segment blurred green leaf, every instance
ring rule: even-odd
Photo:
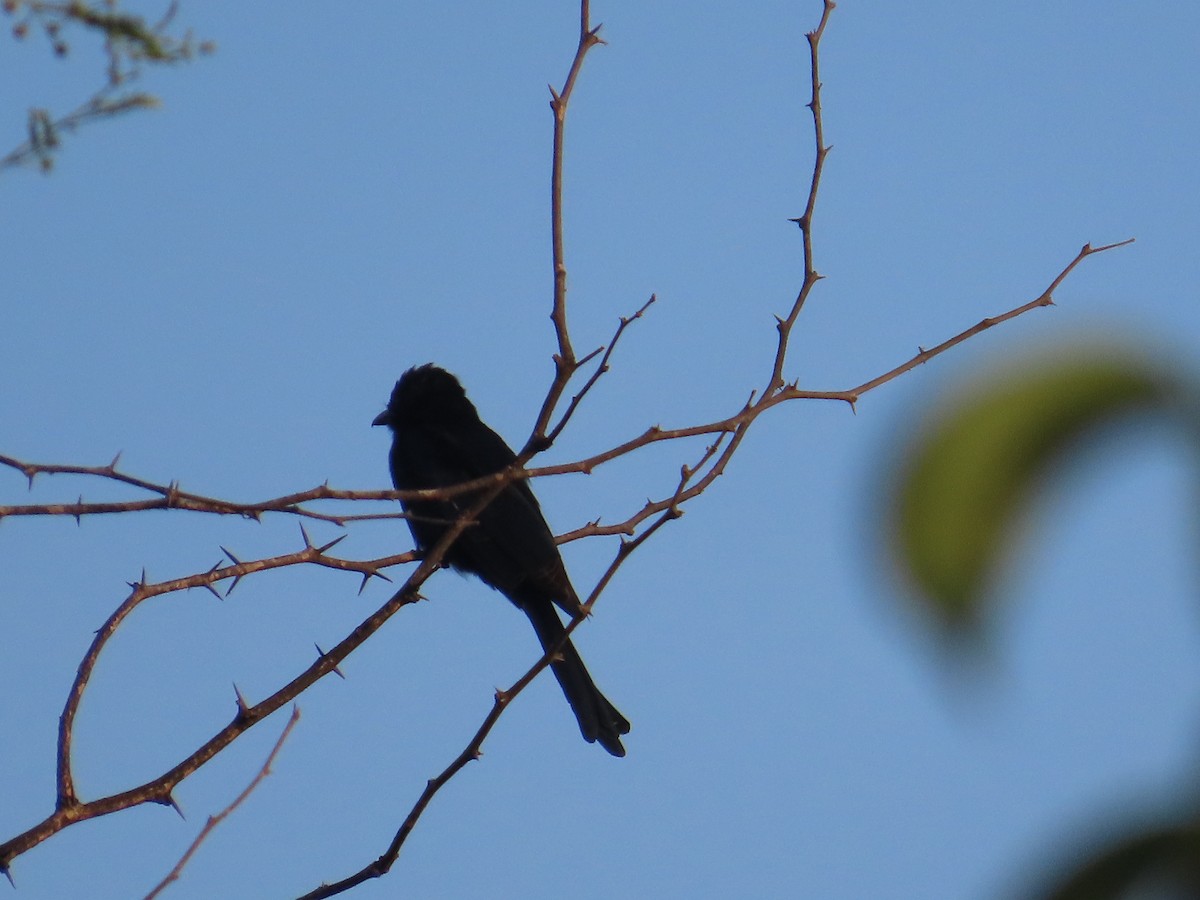
[[[1125,838],[1104,849],[1041,896],[1048,900],[1148,900],[1178,900],[1200,896],[1200,832],[1195,825],[1160,828]]]
[[[983,596],[1011,544],[1014,527],[1025,507],[1036,497],[1043,476],[1104,427],[1137,415],[1161,416],[1178,407],[1183,393],[1180,377],[1144,358],[1109,347],[1095,347],[1028,359],[1000,370],[944,405],[923,429],[901,465],[887,525],[898,559],[936,619],[956,635],[972,634],[980,619]]]

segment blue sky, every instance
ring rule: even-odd
[[[828,162],[815,225],[819,284],[798,325],[786,374],[812,389],[848,389],[979,320],[1035,297],[1085,242],[1138,241],[1086,262],[1057,294],[1057,307],[1032,313],[863,398],[856,415],[836,404],[790,403],[759,420],[724,478],[626,564],[576,639],[599,684],[634,724],[623,761],[583,742],[555,684],[542,678],[510,709],[475,762],[437,798],[390,876],[353,896],[473,897],[1005,897],[1113,819],[1173,809],[1194,768],[1200,695],[1193,462],[1167,431],[1120,434],[1048,490],[1001,585],[986,664],[970,674],[946,665],[889,570],[881,527],[889,461],[943,392],[1020,355],[1093,338],[1136,342],[1189,367],[1200,343],[1197,173],[1200,9],[1192,3],[841,4],[822,45]],[[550,377],[547,82],[561,83],[574,48],[579,11],[572,4],[292,5],[184,3],[179,19],[220,46],[215,57],[144,79],[164,109],[94,126],[69,139],[52,177],[10,170],[0,180],[5,312],[0,339],[0,452],[35,461],[105,464],[119,450],[129,472],[247,502],[316,485],[387,488],[387,436],[368,425],[405,367],[434,360],[459,374],[487,421],[516,444],[525,438]],[[589,56],[569,115],[566,200],[571,323],[577,349],[593,348],[654,291],[660,302],[624,338],[614,366],[545,462],[576,460],[645,430],[716,419],[734,411],[769,374],[776,313],[785,313],[803,272],[796,228],[811,165],[806,32],[820,19],[819,2],[691,5],[594,2],[609,43]],[[538,655],[526,621],[482,585],[444,572],[343,667],[300,700],[302,718],[264,785],[205,845],[168,897],[288,897],[352,872],[381,852],[423,784],[461,750],[492,702]],[[142,607],[103,656],[78,721],[77,778],[85,797],[115,792],[161,773],[229,720],[235,682],[251,701],[272,692],[385,600],[388,587],[325,571],[248,578],[225,603],[196,591]],[[143,566],[158,580],[208,569],[225,545],[244,558],[297,549],[297,523],[281,516],[261,524],[158,513],[86,520],[16,520],[0,524],[5,619],[0,656],[0,832],[9,837],[51,811],[56,720],[81,653]],[[167,808],[142,808],[70,829],[14,863],[22,899],[141,896],[254,773],[285,723],[281,712],[179,788],[185,822]],[[701,452],[698,445],[661,447],[585,476],[540,480],[535,487],[556,530],[629,515]],[[66,110],[93,86],[102,63],[82,36],[63,62],[37,40],[0,42],[0,131],[18,144],[28,105]],[[46,479],[28,494],[20,477],[0,472],[0,503],[130,497],[103,485]],[[409,548],[400,523],[357,526],[338,551],[366,559]],[[581,592],[600,575],[616,546],[600,541],[563,550]]]

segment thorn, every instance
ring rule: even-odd
[[[35,469],[30,468],[25,471],[28,483],[28,490],[32,490],[34,482],[34,479],[37,473]]]
[[[219,545],[220,548],[231,561],[236,565],[240,565],[241,561],[230,551],[222,545]]]
[[[74,517],[78,526],[81,526],[81,514],[78,510]],[[77,505],[81,507],[83,503],[81,493],[78,498]]]
[[[180,806],[172,794],[168,794],[167,797],[166,803],[174,809],[182,820],[186,821],[186,817]]]
[[[237,719],[245,719],[250,709],[249,708],[241,692],[236,683],[233,683],[238,710]]]
[[[115,472],[123,451],[118,451],[109,464],[107,468],[110,473]]]
[[[362,581],[357,593],[360,597],[371,577],[377,576],[387,581],[391,582],[391,579],[379,572],[374,570],[364,571],[362,575]]]
[[[308,534],[302,522],[299,525],[304,543],[306,549],[311,549],[313,545],[312,544]]]
[[[9,865],[4,865],[0,866],[0,870],[5,876],[13,888],[16,889],[16,886]]]
[[[344,534],[316,549],[318,553],[322,554],[345,539],[348,535]]]
[[[552,85],[548,84],[547,86],[552,96],[552,107],[557,105],[560,100],[560,95]]]
[[[226,597],[233,593],[233,589],[238,586],[241,581],[241,575],[233,575],[233,581],[229,581],[229,586],[226,590]]]
[[[345,680],[345,675],[335,663],[332,669],[334,673],[344,680]],[[314,646],[318,652],[319,658],[324,659],[327,655],[319,645],[314,643]]]
[[[211,582],[207,582],[204,586],[215,595],[218,599],[223,600],[224,598],[216,589]],[[219,560],[211,566],[209,570],[207,570],[206,574],[211,574],[221,567],[223,560]]]

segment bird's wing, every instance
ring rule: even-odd
[[[481,513],[477,523],[467,527],[447,557],[452,566],[473,573],[521,606],[537,598],[555,602],[572,614],[578,606],[550,530],[526,479],[510,483]],[[406,429],[394,459],[397,488],[433,488],[450,486],[505,470],[517,457],[496,433],[480,422],[476,427],[451,429],[427,425]],[[441,500],[412,502],[408,507],[415,517],[409,521],[419,546],[428,547],[436,543],[450,523],[478,500],[478,492],[469,492]]]

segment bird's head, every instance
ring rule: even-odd
[[[386,409],[375,418],[371,425],[385,425],[394,430],[422,423],[436,422],[460,416],[467,410],[473,415],[477,415],[463,388],[454,375],[432,363],[408,369],[396,383]]]

